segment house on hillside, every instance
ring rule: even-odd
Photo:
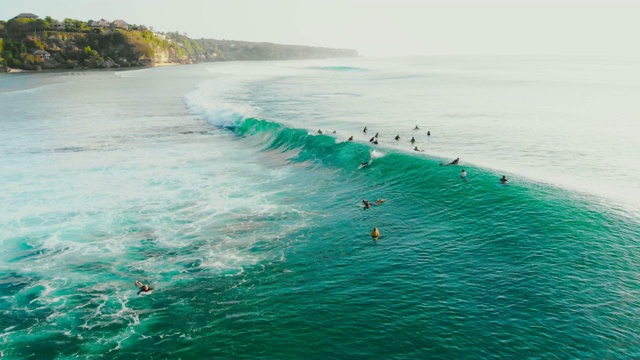
[[[119,20],[115,20],[111,23],[111,27],[114,28],[126,30],[129,28],[129,24],[127,23],[123,20],[117,19]]]
[[[40,59],[42,61],[47,61],[49,60],[51,56],[50,53],[44,50],[38,50],[34,51],[33,55]]]
[[[103,19],[102,19],[98,21],[90,21],[88,25],[92,28],[107,28],[111,25],[110,24],[107,20]]]
[[[51,25],[51,29],[52,28],[55,30],[64,30],[65,28],[65,24],[57,20],[55,20],[49,25]]]
[[[40,17],[36,15],[31,13],[22,13],[12,18],[15,20],[25,18],[30,19],[34,19],[34,20],[39,18]]]

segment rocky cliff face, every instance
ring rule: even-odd
[[[193,63],[194,59],[187,57],[180,57],[179,53],[176,49],[172,48],[164,49],[160,47],[154,47],[154,54],[152,58],[154,64],[186,64]]]
[[[164,50],[158,47],[154,47],[154,53],[153,60],[155,64],[171,63],[177,60],[175,56],[171,56],[170,52],[168,50]]]
[[[193,40],[177,33],[172,33],[159,35],[147,30],[127,30],[96,29],[83,32],[57,31],[43,31],[36,34],[22,35],[18,34],[4,39],[2,54],[4,67],[9,67],[33,70],[60,68],[101,68],[143,66],[151,66],[155,64],[172,63],[184,64],[209,61],[304,59],[359,56],[355,50],[339,49],[219,40]]]

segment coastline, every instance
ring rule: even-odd
[[[92,71],[102,71],[109,70],[122,71],[140,69],[159,67],[176,66],[185,65],[187,64],[175,63],[162,63],[149,66],[120,67],[102,68],[93,67],[75,68],[70,69],[66,68],[56,68],[36,70],[29,70],[14,68],[7,68],[8,71],[0,72],[0,74],[29,73],[29,74],[38,73],[65,72]]]
[[[170,62],[172,63],[160,63],[152,65],[151,67],[161,67],[172,66],[185,65],[180,63],[174,62]]]

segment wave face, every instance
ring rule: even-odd
[[[640,281],[627,275],[640,259],[635,251],[640,234],[637,221],[621,218],[564,190],[527,182],[503,185],[498,182],[499,174],[471,166],[464,166],[469,176],[460,179],[461,166],[442,166],[437,160],[390,150],[359,171],[358,164],[367,160],[373,148],[367,144],[337,141],[332,135],[317,135],[268,121],[248,118],[237,127],[236,134],[266,153],[281,152],[290,164],[305,164],[310,181],[320,171],[332,173],[330,183],[320,189],[310,190],[305,200],[324,210],[322,216],[315,218],[307,242],[299,244],[298,253],[291,261],[304,261],[308,268],[292,277],[309,281],[302,294],[290,295],[287,304],[304,303],[292,316],[300,321],[311,321],[320,328],[313,333],[331,339],[342,329],[368,329],[372,334],[384,334],[385,344],[367,345],[371,352],[407,354],[403,345],[408,336],[415,347],[410,356],[420,357],[434,354],[433,343],[455,342],[455,347],[442,347],[437,353],[454,358],[462,356],[470,349],[482,349],[484,355],[518,356],[531,351],[541,356],[551,356],[555,353],[609,355],[614,342],[629,344],[615,353],[619,355],[638,353],[636,333],[626,332],[616,340],[604,336],[632,326],[635,306],[627,306],[625,293],[639,291]],[[331,304],[331,311],[340,312],[340,323],[332,326],[333,316],[303,315],[309,312],[321,312],[325,304]],[[357,208],[361,199],[386,198],[384,204],[367,209]],[[383,233],[379,241],[366,246],[368,234],[375,225]],[[358,348],[359,339],[340,339],[341,351]],[[288,336],[290,329],[284,321],[274,330],[281,336]],[[316,341],[310,348],[321,353],[328,342]],[[493,325],[488,333],[481,330],[487,322]],[[585,310],[595,306],[600,310],[585,315]],[[514,346],[503,347],[502,341],[513,342]]]
[[[468,60],[394,60],[320,64],[359,67],[368,71],[328,71],[310,68],[309,62],[196,65],[121,73],[85,72],[81,81],[54,73],[8,77],[0,135],[0,204],[0,357],[15,358],[238,358],[400,358],[557,358],[639,358],[640,350],[636,318],[640,289],[639,217],[609,198],[572,190],[571,181],[541,181],[540,173],[555,172],[561,165],[573,170],[607,156],[597,153],[568,163],[564,157],[574,140],[563,142],[541,138],[535,122],[518,123],[510,106],[482,107],[468,95],[502,94],[516,89],[535,95],[532,87],[507,81],[504,69],[520,69],[521,63],[491,63],[499,70],[478,70],[476,61]],[[154,294],[137,296],[136,279],[152,285]],[[534,87],[557,92],[560,86],[536,82]],[[544,164],[540,148],[559,157]],[[375,226],[382,233],[376,242],[369,235]],[[497,181],[504,173],[510,180],[506,187]],[[460,165],[440,165],[460,156]],[[378,131],[380,145],[367,142]],[[57,87],[26,92],[53,82]],[[527,142],[520,142],[522,126],[527,130]],[[527,150],[522,148],[537,142],[547,145]],[[549,137],[562,140],[563,128]],[[487,87],[486,77],[495,78],[494,87]],[[365,198],[375,205],[363,208]]]

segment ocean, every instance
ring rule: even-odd
[[[0,78],[0,359],[136,358],[359,359],[640,358],[640,109],[640,73],[635,59],[528,57],[459,57],[445,57],[213,63],[148,69],[1,74]],[[151,285],[153,292],[139,294],[135,280]],[[364,209],[362,200],[385,202]],[[375,226],[382,234],[375,240],[369,235]]]

